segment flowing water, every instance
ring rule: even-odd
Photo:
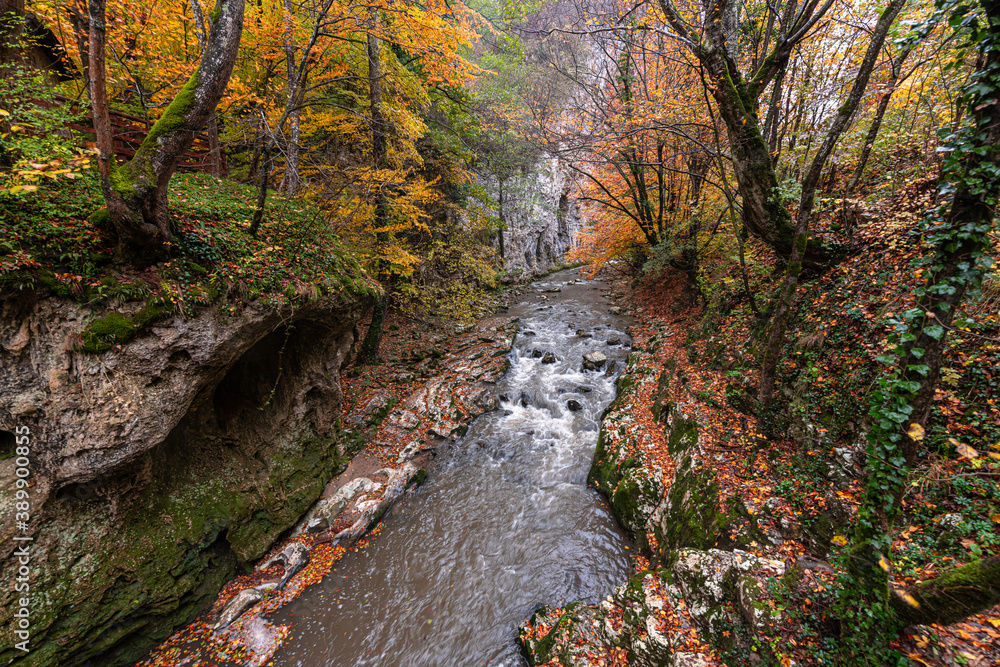
[[[542,604],[595,603],[630,575],[628,543],[599,495],[586,485],[602,412],[615,396],[614,378],[627,358],[629,339],[622,330],[625,320],[608,315],[603,283],[565,284],[580,277],[578,271],[564,271],[534,284],[521,303],[508,314],[521,318],[508,373],[495,387],[502,407],[475,420],[465,437],[440,456],[426,483],[413,497],[392,510],[380,535],[366,549],[346,555],[326,579],[274,616],[276,621],[292,623],[292,634],[273,659],[276,666],[401,665],[419,667],[526,664],[516,646],[516,626]],[[603,351],[618,369],[614,374],[582,370],[582,355],[594,351]],[[535,351],[554,353],[558,361],[545,364]],[[568,402],[577,401],[580,410],[570,410]],[[544,292],[559,286],[562,292]]]

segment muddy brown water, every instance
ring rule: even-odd
[[[614,381],[629,353],[625,318],[609,315],[604,283],[566,284],[581,278],[578,270],[559,272],[537,282],[508,315],[520,317],[521,332],[515,338],[510,370],[495,388],[502,407],[475,420],[466,435],[442,454],[422,488],[390,512],[380,535],[367,548],[346,555],[328,576],[271,618],[291,625],[291,634],[274,658],[274,666],[327,667],[361,665],[411,666],[526,665],[516,646],[516,626],[542,604],[596,603],[630,575],[630,546],[600,496],[585,484],[596,443],[601,413],[615,396]],[[582,355],[594,351],[603,351],[618,369],[612,374],[582,370]],[[558,361],[544,364],[535,351],[554,353]],[[580,410],[569,410],[569,401],[577,401]]]

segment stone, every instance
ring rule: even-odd
[[[249,301],[233,314],[216,307],[195,308],[186,319],[169,314],[130,339],[95,355],[72,346],[94,322],[116,313],[129,318],[147,306],[142,302],[88,305],[39,293],[31,299],[0,297],[0,378],[0,429],[13,430],[13,418],[30,426],[32,469],[40,471],[31,490],[33,552],[43,561],[77,565],[34,568],[32,586],[46,595],[34,599],[30,662],[67,665],[80,655],[100,665],[132,664],[212,602],[227,581],[258,558],[311,507],[343,460],[341,368],[354,342],[352,328],[372,301],[368,298],[326,289],[323,294],[287,308]],[[12,459],[0,462],[0,498],[13,496]],[[0,541],[14,533],[13,511],[0,515]],[[15,580],[17,559],[0,560],[0,577]],[[13,614],[13,599],[0,603],[0,616]],[[30,337],[18,336],[27,319]],[[281,489],[280,501],[266,489]]]
[[[614,337],[609,337],[606,341],[607,346],[616,346],[621,345],[621,338],[616,336],[612,336]]]
[[[622,313],[622,308],[617,306],[613,306],[608,308],[608,313],[612,315],[621,315]]]
[[[397,457],[397,463],[403,463],[411,459],[421,451],[420,444],[418,441],[410,441]]]
[[[238,619],[242,614],[262,600],[264,596],[262,591],[257,588],[248,588],[236,594],[225,606],[217,622],[212,628],[215,631],[226,628]]]
[[[782,537],[787,540],[799,540],[802,534],[802,529],[799,523],[785,517],[780,518],[779,526],[780,532]]]
[[[596,351],[583,355],[583,370],[601,370],[607,361],[607,356],[602,352]]]
[[[574,400],[570,400],[567,402],[567,406],[570,411],[575,412],[582,410],[582,405],[578,401]]]
[[[576,332],[577,337],[584,338],[592,338],[593,334],[585,332],[585,331],[581,329],[577,329]]]
[[[556,363],[557,359],[555,355],[550,352],[546,352],[542,358],[541,363],[544,364],[552,364]]]

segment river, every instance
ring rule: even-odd
[[[344,556],[334,571],[271,619],[292,625],[291,635],[273,658],[274,666],[329,667],[384,665],[451,667],[470,665],[525,665],[516,645],[516,626],[542,604],[595,603],[631,574],[629,544],[599,494],[586,485],[602,412],[615,396],[615,379],[630,351],[625,318],[609,315],[605,284],[595,281],[580,282],[579,270],[559,272],[537,282],[508,315],[520,317],[520,330],[510,354],[511,368],[495,387],[502,407],[475,420],[465,436],[440,455],[424,485],[410,499],[391,510],[380,535],[367,548]],[[606,354],[614,372],[582,370],[582,356],[596,350]],[[543,363],[546,351],[555,355],[555,363]]]

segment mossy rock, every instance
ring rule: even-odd
[[[659,542],[664,562],[669,562],[674,551],[687,548],[703,550],[713,547],[725,533],[727,518],[719,508],[719,491],[713,472],[697,464],[690,467],[677,475],[668,495],[662,519],[654,531]]]
[[[81,351],[93,354],[97,354],[110,350],[115,344],[123,344],[133,339],[143,330],[151,324],[172,312],[172,308],[158,301],[152,300],[132,316],[127,316],[120,312],[114,311],[92,322],[81,335],[82,342]]]
[[[672,456],[677,457],[692,450],[698,444],[698,424],[695,419],[682,416],[675,403],[668,403],[665,407],[668,411],[670,423],[668,430],[668,451]]]

